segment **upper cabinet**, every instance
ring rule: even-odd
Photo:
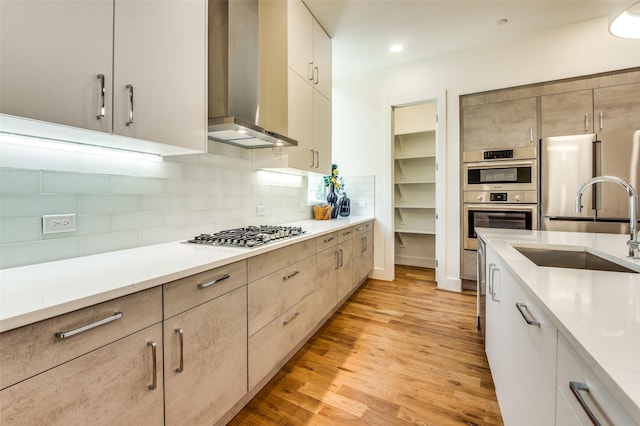
[[[640,129],[640,83],[631,83],[605,87],[541,96],[541,121],[542,137],[605,132],[634,129]]]
[[[462,111],[462,125],[463,151],[471,151],[496,148],[496,149],[529,146],[535,146],[538,140],[537,131],[537,101],[536,96],[520,99],[489,103],[465,107]]]
[[[82,2],[61,0],[25,1],[2,0],[1,27],[0,111],[5,114],[134,138],[171,146],[170,153],[206,151],[206,61],[207,7],[206,0],[149,2],[119,0]],[[151,145],[127,139],[123,148],[154,151]]]
[[[269,84],[260,84],[260,101],[261,123],[265,127],[284,134],[298,142],[298,147],[288,147],[274,152],[272,148],[252,150],[256,167],[330,174],[331,167],[331,40],[306,7],[300,0],[279,1],[259,0],[260,48],[260,75],[269,78]],[[282,101],[288,102],[287,108],[282,108]],[[279,111],[286,111],[286,114],[274,114]]]

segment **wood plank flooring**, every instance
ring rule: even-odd
[[[476,293],[453,293],[436,289],[433,270],[401,266],[396,266],[396,279],[392,282],[369,279],[329,320],[229,424],[234,425],[415,425],[443,426],[450,425],[503,425],[482,341],[476,330]]]

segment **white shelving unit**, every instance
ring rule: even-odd
[[[435,268],[436,214],[435,206],[436,194],[436,139],[435,135],[436,119],[436,103],[425,103],[411,106],[394,108],[394,175],[393,179],[394,195],[395,264]]]

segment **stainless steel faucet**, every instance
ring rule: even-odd
[[[581,212],[582,208],[581,202],[582,194],[587,187],[593,184],[603,182],[610,182],[619,184],[628,192],[629,196],[630,233],[630,240],[626,242],[629,247],[629,251],[628,258],[640,259],[640,243],[638,240],[638,232],[637,228],[638,216],[638,196],[634,188],[624,180],[614,176],[598,176],[588,180],[579,186],[576,193],[575,204],[575,209],[577,213]]]

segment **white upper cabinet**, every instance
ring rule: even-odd
[[[206,66],[207,0],[177,1],[94,0],[81,2],[60,0],[26,1],[3,0],[1,6],[1,86],[0,111],[5,114],[143,140],[96,137],[95,144],[163,154],[192,153],[206,149]],[[82,142],[91,143],[86,134],[78,135]],[[38,136],[48,136],[46,132],[38,131]]]
[[[207,102],[206,69],[206,37],[207,31],[206,4],[204,0],[190,1],[143,1],[135,0],[125,1],[117,0],[115,4],[114,57],[114,132],[120,135],[185,147],[194,150],[204,150],[206,139],[206,106]],[[133,124],[129,124],[133,109]]]
[[[0,4],[0,113],[104,132],[112,132],[111,98],[113,37],[113,0],[82,1],[39,1],[3,0]],[[105,97],[101,96],[103,83],[105,87]]]
[[[313,83],[318,91],[331,101],[332,79],[332,44],[331,40],[317,21],[313,20],[313,50],[314,66]]]

